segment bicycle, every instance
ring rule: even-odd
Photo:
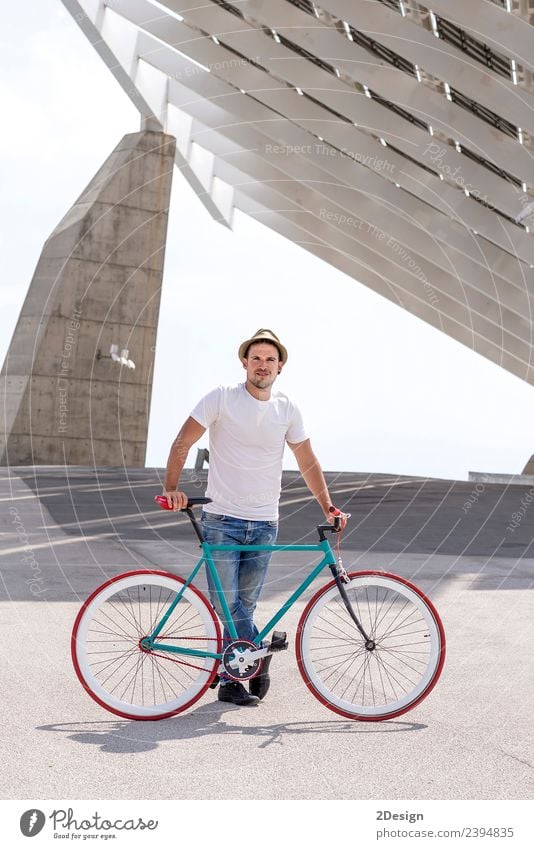
[[[102,707],[119,716],[136,720],[160,720],[185,711],[218,683],[218,670],[222,667],[233,680],[246,681],[260,673],[263,656],[287,648],[287,634],[274,631],[269,645],[261,645],[285,614],[327,565],[334,578],[315,593],[300,616],[296,637],[296,660],[301,675],[312,694],[329,709],[352,720],[385,721],[411,710],[428,696],[440,677],[445,657],[445,635],[440,616],[431,601],[412,583],[396,575],[378,571],[347,572],[336,558],[325,533],[340,533],[340,519],[317,527],[320,543],[307,545],[207,545],[192,508],[211,501],[207,498],[190,498],[185,509],[202,547],[202,555],[187,579],[160,570],[138,570],[118,575],[97,588],[83,604],[74,624],[71,641],[72,657],[77,676],[88,694]],[[319,562],[252,641],[239,640],[211,553],[219,550],[304,551],[324,554]],[[224,647],[220,623],[212,603],[191,583],[205,563],[219,596],[231,642]],[[166,497],[156,495],[156,501],[168,509]]]

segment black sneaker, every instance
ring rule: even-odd
[[[218,696],[219,701],[232,703],[241,706],[257,705],[259,701],[259,697],[249,694],[240,682],[233,682],[219,687]]]
[[[264,698],[268,691],[270,686],[270,677],[268,672],[272,657],[271,654],[263,658],[260,674],[250,680],[249,688],[250,694],[259,698],[260,700]]]

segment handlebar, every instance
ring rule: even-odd
[[[212,499],[205,497],[188,497],[187,505],[178,512],[185,512],[189,518],[193,526],[195,532],[201,544],[204,542],[204,539],[201,528],[193,513],[192,508],[197,505],[210,503]],[[154,497],[154,501],[163,509],[172,511],[174,509],[168,505],[167,497],[163,495],[158,495]]]
[[[343,513],[337,508],[331,507],[330,511],[334,518],[334,522],[317,526],[320,541],[326,541],[325,533],[340,533],[343,527],[342,520],[350,518],[351,513]],[[212,499],[205,497],[188,497],[187,506],[178,512],[186,512],[191,520],[194,528],[201,542],[203,541],[202,535],[199,528],[196,520],[192,512],[192,508],[197,505],[210,503]],[[173,509],[168,503],[166,496],[160,495],[155,495],[154,500],[162,509],[169,510]]]
[[[326,532],[335,533],[340,533],[346,525],[346,520],[352,515],[349,513],[345,513],[330,505],[329,512],[334,518],[333,524],[324,524],[317,527],[319,534],[320,541],[324,541],[326,539],[324,535]]]
[[[210,503],[212,499],[205,497],[188,497],[188,501],[186,507],[181,509],[180,512],[184,512],[189,509],[197,505]],[[154,499],[155,501],[162,509],[171,510],[173,509],[168,503],[166,496],[161,495],[157,495]]]

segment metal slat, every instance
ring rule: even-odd
[[[534,95],[523,87],[514,85],[510,73],[506,80],[448,42],[436,39],[432,33],[409,18],[403,17],[378,3],[367,0],[329,0],[330,9],[340,17],[355,21],[364,33],[377,39],[387,47],[394,50],[426,72],[454,87],[464,95],[490,109],[513,124],[523,127],[530,121],[534,131]]]
[[[472,57],[492,70],[509,80],[511,79],[512,66],[511,59],[494,51],[486,44],[473,37],[456,25],[436,14],[437,30],[441,39],[452,44],[460,49],[462,53]]]
[[[268,153],[271,139],[263,134],[269,127],[269,122],[259,122],[257,112],[245,123],[242,113],[232,113],[233,120],[220,119],[212,134],[204,125],[197,139],[218,156],[227,156],[227,150],[213,148],[213,138],[229,138],[235,141],[236,162],[243,150],[250,150],[276,170],[271,177],[286,175],[298,183],[313,184],[330,204],[342,203],[345,212],[354,216],[364,217],[378,229],[382,228],[417,251],[448,273],[452,264],[464,276],[469,276],[481,290],[493,298],[497,287],[501,290],[500,298],[521,316],[527,311],[527,303],[521,299],[525,291],[525,276],[532,280],[532,272],[485,240],[474,240],[473,235],[443,214],[434,213],[415,196],[400,193],[396,187],[368,169],[318,152],[304,134],[292,135],[287,148],[274,155]],[[200,120],[207,120],[202,98],[196,101],[182,95],[186,110]],[[248,170],[256,179],[263,180],[267,174],[260,162],[257,171]],[[432,239],[425,233],[432,220]],[[174,100],[176,83],[169,94]],[[515,291],[506,288],[510,282],[514,283]],[[300,151],[297,156],[291,152],[292,147]],[[478,270],[472,263],[478,263]]]
[[[523,238],[524,246],[510,242],[510,234],[504,234],[502,227],[496,227],[498,220],[495,215],[483,210],[472,212],[473,202],[457,191],[451,189],[429,174],[426,178],[419,167],[411,167],[409,161],[396,155],[388,148],[387,156],[392,160],[393,176],[387,171],[383,171],[383,177],[387,177],[393,182],[399,182],[414,195],[426,192],[426,180],[429,186],[424,199],[447,214],[453,213],[463,221],[467,221],[482,234],[486,233],[503,247],[524,252],[528,247],[527,261],[534,260],[534,246],[527,236]],[[264,130],[268,133],[274,126],[272,113],[268,110],[263,111],[259,104],[249,98],[244,98],[210,74],[195,73],[190,79],[184,70],[181,74],[185,83],[199,91],[198,105],[205,111],[214,109],[217,102],[228,103],[230,92],[233,101],[232,108],[236,123],[240,123],[248,116],[251,121],[260,121],[260,115],[264,118]],[[368,137],[363,136],[347,124],[347,130],[360,139],[353,148],[359,150],[364,143],[363,155],[369,159],[386,155],[384,149]],[[295,137],[296,128],[293,123],[286,126],[285,135],[273,136],[280,143],[288,142],[287,132],[291,132],[289,143],[305,146],[311,142],[319,142],[312,136],[303,135]],[[154,50],[158,48],[157,42],[150,40],[150,36],[143,36],[147,41],[146,50],[149,60],[158,62]],[[180,76],[169,49],[169,63],[158,63],[167,73]],[[340,153],[337,160],[325,157],[326,166],[348,164],[348,156]],[[328,124],[325,139],[339,126]],[[521,236],[519,228],[513,226],[514,235]],[[344,179],[350,179],[344,170]],[[201,119],[211,121],[202,114]],[[283,123],[281,116],[278,122]]]
[[[349,25],[349,31],[352,41],[373,53],[383,60],[405,72],[412,76],[416,76],[416,69],[414,64],[406,59],[400,54],[392,50],[374,39],[367,36],[362,32],[356,29],[353,25]]]
[[[428,0],[429,4],[433,11],[445,19],[453,22],[477,39],[483,41],[496,51],[516,60],[516,61],[534,71],[534,34],[531,26],[526,25],[525,21],[495,4],[488,3],[483,0]]]
[[[445,324],[449,335],[500,365],[505,352],[508,358],[507,367],[523,379],[533,382],[534,372],[532,365],[532,345],[519,339],[498,323],[475,313],[472,306],[458,303],[443,293],[438,292],[439,303],[432,306],[425,292],[425,286],[412,275],[408,275],[403,267],[389,260],[370,246],[361,244],[357,248],[353,240],[315,217],[307,210],[285,201],[282,210],[276,193],[270,187],[254,181],[249,181],[236,188],[236,203],[239,208],[247,208],[240,199],[244,196],[265,207],[266,216],[259,219],[266,221],[274,209],[282,220],[288,220],[302,229],[302,236],[298,243],[314,252],[318,241],[330,251],[328,261],[379,293],[427,321],[433,313],[430,323],[443,329]],[[429,285],[434,292],[438,291],[432,280]]]
[[[384,206],[380,207],[373,199],[362,197],[354,203],[352,193],[333,195],[331,184],[286,177],[268,161],[259,162],[255,155],[246,150],[231,157],[217,159],[216,171],[238,191],[241,185],[232,174],[239,171],[246,175],[246,181],[269,187],[279,195],[321,220],[338,222],[332,227],[354,243],[354,250],[359,250],[358,245],[365,245],[409,274],[413,270],[435,290],[438,298],[447,298],[451,305],[468,305],[473,314],[494,325],[494,336],[504,327],[522,344],[532,344],[532,324],[528,317],[532,315],[532,295],[513,287],[493,275],[489,268],[484,269],[465,259],[459,252],[435,243],[428,234],[408,222],[404,222]],[[530,272],[531,291],[534,293],[533,276]],[[397,256],[403,257],[403,263],[396,263]],[[439,264],[435,259],[441,252]],[[212,141],[216,148],[217,142],[215,137]]]
[[[316,49],[317,27],[308,29],[309,40],[297,46],[277,44],[251,25],[245,8],[254,4],[240,3],[240,15],[220,4],[205,3],[203,9],[184,10],[185,24],[160,14],[149,4],[123,0],[126,17],[144,14],[138,25],[146,26],[160,42],[151,57],[156,68],[174,49],[163,42],[169,41],[213,73],[198,68],[182,85],[167,76],[169,100],[185,98],[180,107],[197,110],[208,123],[202,126],[184,116],[184,146],[205,151],[211,165],[204,184],[209,192],[212,184],[236,187],[235,201],[239,208],[259,209],[266,203],[264,220],[297,235],[296,222],[300,222],[308,250],[320,250],[334,264],[343,261],[355,277],[494,361],[498,361],[522,378],[533,382],[530,297],[521,287],[520,264],[495,245],[507,239],[512,253],[516,238],[524,254],[533,242],[522,231],[427,171],[408,158],[383,148],[398,169],[399,203],[394,200],[392,178],[353,163],[355,186],[351,187],[350,161],[339,161],[340,168],[321,167],[315,156],[287,157],[278,166],[260,152],[243,149],[277,133],[279,138],[323,138],[339,151],[379,145],[349,122],[353,119],[351,102],[359,106],[357,122],[393,141],[400,122],[389,106],[359,95],[320,63],[329,66],[335,53]],[[350,225],[337,226],[321,217],[321,204],[337,213],[361,211],[361,221],[381,223],[427,278],[438,303],[429,303],[429,288],[371,232],[351,232]],[[484,269],[464,230],[445,216],[457,217],[461,206],[468,212],[471,223],[480,221],[496,244],[485,247],[480,236],[473,240],[491,259],[490,270]],[[130,73],[152,111],[161,109],[159,77],[140,60]],[[512,212],[516,193],[503,179],[459,153],[453,158],[465,165],[465,173],[485,174],[486,182],[503,188],[495,193]],[[409,155],[430,136],[402,119],[403,138],[396,143]],[[286,7],[313,24],[317,20],[306,5],[306,15],[288,2]],[[246,104],[250,127],[234,119]],[[427,229],[434,226],[437,252],[433,257]],[[220,47],[200,30],[228,40],[227,47]],[[459,267],[457,277],[445,268],[448,262]],[[329,16],[319,13],[331,33]],[[425,200],[431,201],[425,223]],[[433,161],[435,175],[444,170]],[[112,0],[115,13],[122,0]],[[145,42],[142,34],[136,40],[139,47]],[[211,87],[213,98],[202,97]],[[328,86],[328,100],[320,93]],[[303,97],[295,89],[300,81]],[[187,5],[173,1],[172,8]],[[319,63],[310,57],[320,53]]]
[[[401,111],[403,107],[395,107],[387,98],[382,97],[380,103],[407,120],[411,120],[414,123],[425,126],[418,118],[414,119],[413,115],[406,110]],[[330,110],[333,115],[339,116],[342,120],[347,120],[346,114],[332,106],[331,98],[324,98],[320,101],[314,97],[315,102],[321,102],[323,107]],[[195,23],[201,26],[205,25],[207,17],[207,12],[203,6],[200,11],[194,10],[194,15]],[[465,164],[462,167],[462,171],[466,173],[466,182],[476,186],[486,181],[469,175],[469,165]],[[502,207],[501,197],[503,196],[503,190],[499,189],[490,199],[491,205],[498,209]],[[296,66],[293,64],[293,76],[292,83],[297,86],[304,86],[306,81],[304,74],[295,77]],[[282,57],[274,53],[273,60],[270,64],[270,73],[276,73],[277,63]],[[323,25],[314,18],[302,15],[300,18],[306,21],[311,21],[316,28],[324,29]],[[488,162],[488,166],[494,173],[499,172],[504,175],[506,173],[503,167]],[[173,8],[179,8],[186,13],[189,7],[187,2],[173,2]],[[224,31],[225,25],[221,17],[214,21],[214,26],[217,25],[217,30],[220,34]],[[318,79],[316,85],[324,89],[326,85],[335,86],[338,82],[337,78],[334,82],[327,82],[328,77],[326,77],[324,83]],[[390,142],[396,145],[396,139],[384,130],[380,133]],[[342,44],[350,49],[350,45],[343,39],[337,39],[336,45]],[[484,163],[485,159],[478,152],[476,155],[478,163]],[[408,153],[410,146],[409,142],[405,145],[400,147],[401,150],[404,146],[404,152]],[[379,126],[378,116],[369,126]],[[277,47],[280,54],[281,45],[274,45],[271,43],[273,52]],[[260,45],[256,48],[256,54],[260,51],[266,49]],[[520,184],[522,180],[514,176],[515,183]],[[226,24],[227,27],[235,28],[230,19],[230,23]],[[233,38],[232,48],[235,49],[235,42],[237,39]],[[248,55],[253,55],[254,51],[249,48]],[[427,143],[421,144],[421,151],[425,148]],[[365,124],[365,118],[358,123]],[[510,157],[510,161],[515,161],[515,158]],[[269,3],[269,9],[274,8]],[[406,130],[403,136],[407,136]],[[306,93],[310,94],[309,88]],[[251,4],[246,4],[247,8]],[[377,94],[373,89],[373,94]],[[382,96],[378,95],[379,99]]]
[[[277,32],[290,34],[291,40],[299,44],[306,42],[306,48],[326,58],[335,55],[337,68],[355,81],[366,85],[380,96],[394,102],[420,119],[424,119],[449,138],[455,138],[505,170],[514,162],[513,171],[519,170],[518,176],[534,185],[534,162],[527,150],[503,133],[496,133],[470,111],[452,103],[442,96],[421,85],[397,69],[377,66],[373,67],[365,50],[353,44],[332,28],[325,28],[323,24],[281,0],[270,0],[268,5],[258,0],[246,0],[240,5],[245,15],[255,18],[264,25],[269,25],[272,19],[277,19]],[[341,81],[335,78],[330,82],[330,103],[334,100]],[[305,91],[310,91],[303,78],[298,85]],[[334,103],[335,108],[357,121],[348,110],[339,109]]]
[[[518,139],[518,127],[499,116],[476,101],[470,99],[454,88],[450,86],[450,91],[452,102],[457,103],[465,109],[516,140]]]

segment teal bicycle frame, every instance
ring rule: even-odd
[[[215,563],[211,555],[215,551],[299,551],[320,552],[324,555],[321,560],[252,641],[259,646],[264,638],[274,627],[316,578],[325,566],[336,567],[336,561],[328,539],[324,539],[316,545],[211,545],[202,541],[202,556],[178,593],[170,607],[149,636],[142,640],[141,646],[150,650],[154,649],[192,657],[222,659],[222,653],[211,652],[178,647],[156,642],[158,636],[188,587],[193,581],[203,564],[207,567],[220,600],[224,615],[225,624],[232,639],[237,641],[238,635],[222,587]]]

